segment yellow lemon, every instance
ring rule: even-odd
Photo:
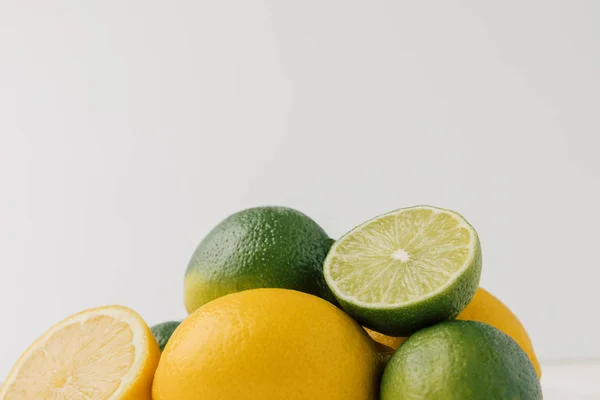
[[[158,345],[149,328],[138,314],[127,308],[120,306],[108,306],[88,310],[72,316],[55,325],[30,346],[16,363],[0,391],[0,399],[5,400],[75,399],[142,400],[150,400],[152,380],[159,358]]]
[[[483,288],[479,288],[471,302],[468,305],[459,315],[456,319],[463,320],[472,320],[486,323],[498,329],[506,334],[516,341],[529,357],[536,371],[538,377],[541,377],[541,368],[534,351],[532,343],[526,331],[521,323],[515,315],[499,300]],[[394,337],[385,335],[365,328],[371,337],[377,342],[397,350],[407,338],[403,337]]]
[[[273,289],[248,290],[224,296],[206,304],[193,313],[175,330],[162,354],[153,384],[153,399],[158,400],[232,400],[305,400],[377,400],[381,366],[375,344],[360,326],[342,311],[321,298],[293,290]]]
[[[372,330],[365,327],[363,327],[372,339],[378,343],[393,349],[395,350],[399,348],[402,343],[408,338],[404,337],[399,337],[389,336]]]

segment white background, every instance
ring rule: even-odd
[[[484,252],[483,285],[507,303],[524,322],[542,359],[600,356],[599,282],[600,166],[600,2],[596,1],[327,1],[54,1],[0,0],[0,271],[0,377],[4,376],[23,349],[53,323],[83,308],[118,302],[138,310],[149,324],[184,317],[182,282],[188,259],[205,233],[227,215],[244,207],[275,203],[295,207],[315,218],[334,238],[370,217],[400,207],[425,203],[456,209],[465,215],[481,234]]]

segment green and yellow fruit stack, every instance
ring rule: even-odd
[[[457,212],[429,206],[418,206],[392,211],[361,224],[334,242],[316,222],[298,211],[282,207],[258,207],[235,213],[216,226],[199,244],[190,261],[184,280],[184,303],[190,315],[184,321],[159,324],[150,329],[133,310],[118,306],[87,310],[55,325],[28,349],[18,361],[0,391],[0,399],[45,399],[268,400],[420,400],[542,400],[539,378],[541,372],[528,335],[516,316],[493,295],[479,287],[482,264],[481,244],[475,229]]]

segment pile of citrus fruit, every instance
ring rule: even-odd
[[[357,226],[338,240],[332,240],[318,224],[300,212],[285,207],[258,207],[235,213],[220,223],[202,240],[192,256],[184,280],[184,300],[189,315],[185,320],[168,322],[149,328],[139,315],[124,306],[110,306],[84,311],[59,322],[32,344],[18,360],[0,390],[0,400],[29,399],[284,400],[437,400],[530,400],[541,399],[540,368],[527,333],[513,313],[488,292],[478,286],[483,262],[478,234],[462,216],[452,211],[428,206],[419,206],[392,211]]]

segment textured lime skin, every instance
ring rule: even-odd
[[[414,334],[400,347],[386,367],[381,384],[380,400],[418,400],[422,399],[441,400],[542,400],[542,390],[534,368],[530,360],[517,343],[507,335],[492,326],[477,321],[448,321],[419,331]]]
[[[168,321],[151,327],[151,331],[153,335],[157,341],[161,352],[163,351],[171,336],[175,330],[181,323],[181,321]]]
[[[269,206],[247,209],[231,215],[219,224],[204,238],[195,251],[188,266],[185,278],[185,302],[187,311],[191,313],[208,302],[222,296],[239,291],[258,288],[282,288],[296,290],[315,295],[336,304],[335,298],[326,284],[322,272],[323,262],[333,242],[321,227],[306,215],[290,208]]]
[[[460,313],[471,301],[479,286],[482,267],[482,256],[478,238],[473,261],[463,273],[447,287],[438,293],[416,302],[396,308],[368,308],[345,301],[341,296],[337,298],[342,308],[357,320],[362,325],[381,333],[393,336],[408,336],[419,329],[441,322],[455,319]]]

